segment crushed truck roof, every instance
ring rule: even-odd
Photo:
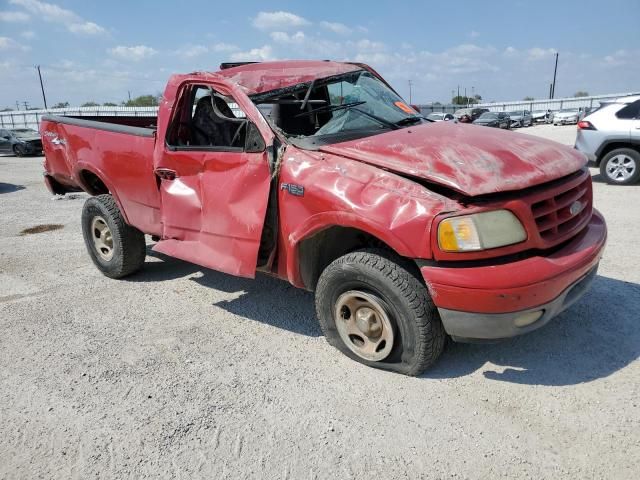
[[[316,79],[328,77],[362,69],[363,67],[357,64],[328,61],[287,60],[281,61],[250,63],[220,70],[216,74],[226,78],[242,87],[247,95],[253,95],[312,81]]]

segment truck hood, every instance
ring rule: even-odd
[[[587,163],[585,156],[571,148],[552,141],[530,135],[453,122],[438,122],[422,124],[356,140],[323,146],[318,150],[359,161],[398,173],[422,179],[448,187],[465,195],[471,196],[522,189],[557,179],[579,170]]]

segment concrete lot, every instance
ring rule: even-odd
[[[594,168],[595,203],[609,221],[610,239],[598,276],[589,295],[543,329],[523,337],[495,345],[450,344],[437,366],[418,379],[372,370],[346,359],[323,340],[314,315],[312,295],[264,275],[251,282],[150,253],[145,270],[121,282],[101,276],[86,254],[79,223],[84,194],[54,200],[41,183],[41,158],[0,158],[0,478],[353,478],[597,478],[636,479],[640,470],[640,249],[640,186],[614,187],[604,184]],[[576,127],[542,126],[521,130],[572,145]],[[22,229],[45,224],[61,224],[57,231],[20,236]]]

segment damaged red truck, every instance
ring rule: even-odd
[[[54,194],[83,190],[91,194],[82,211],[82,227],[89,255],[102,273],[115,279],[133,273],[143,265],[146,252],[145,234],[153,237],[155,251],[229,274],[252,278],[260,270],[315,292],[317,316],[328,342],[350,357],[371,366],[415,376],[431,365],[442,352],[447,335],[457,341],[485,341],[511,337],[539,328],[583,295],[593,279],[607,238],[604,218],[593,208],[591,179],[582,154],[565,146],[527,135],[452,122],[430,122],[420,116],[371,68],[362,64],[321,61],[288,61],[222,65],[219,72],[176,75],[169,80],[156,117],[45,117],[40,127],[45,151],[45,183]]]

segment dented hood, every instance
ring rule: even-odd
[[[437,122],[418,125],[360,139],[321,147],[320,151],[339,155],[407,175],[419,178],[448,187],[469,196],[522,189],[563,177],[580,169],[586,162],[586,158],[574,149],[555,142],[530,135],[473,125],[448,122]]]

